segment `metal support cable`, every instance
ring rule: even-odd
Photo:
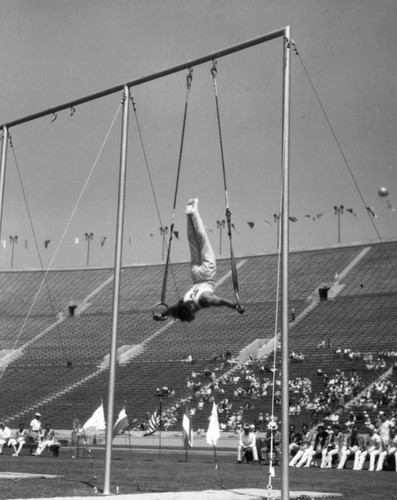
[[[121,105],[119,105],[114,117],[103,141],[99,151],[86,180],[82,190],[74,207],[56,248],[50,263],[46,271],[30,307],[15,341],[12,351],[14,351],[19,340],[26,326],[28,320],[32,312],[33,308],[46,281],[48,274],[51,269],[57,254],[66,234],[73,219],[86,189],[92,176],[111,131],[121,108]],[[10,356],[0,375],[0,379],[1,379],[8,365],[10,358]]]
[[[142,133],[140,125],[135,101],[133,96],[130,94],[130,99],[133,109],[136,123],[141,146],[142,151],[148,175],[152,193],[158,217],[161,230],[164,226],[155,191],[152,177],[147,156]],[[178,289],[175,276],[173,272],[172,265],[171,268],[174,284],[175,289],[178,295],[179,295]],[[162,232],[162,237],[164,245],[168,253],[168,244],[166,240],[165,234],[166,233]]]
[[[232,232],[231,213],[229,203],[229,199],[227,187],[226,172],[224,153],[221,124],[218,95],[217,82],[216,78],[217,76],[217,69],[216,65],[217,63],[214,59],[211,73],[213,80],[213,84],[216,108],[218,130],[220,147],[221,159],[223,176],[226,216],[230,246],[231,265],[232,279],[235,296],[236,298],[237,308],[241,308],[241,305],[239,295],[239,290],[237,270],[234,253],[232,239]]]
[[[173,205],[170,227],[170,235],[168,245],[166,261],[161,294],[160,302],[155,306],[155,310],[159,305],[166,306],[166,295],[170,263],[171,249],[174,231],[176,207],[180,176],[182,160],[184,142],[186,127],[186,122],[188,109],[189,99],[193,76],[193,69],[190,67],[186,80],[186,94],[181,137],[179,153],[177,173]]]

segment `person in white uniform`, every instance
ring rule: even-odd
[[[185,322],[189,322],[195,319],[195,315],[198,310],[212,306],[225,306],[237,310],[240,314],[244,312],[244,308],[229,300],[216,295],[214,289],[216,273],[216,262],[215,255],[200,215],[198,211],[198,199],[190,199],[186,207],[187,221],[187,232],[191,255],[191,273],[193,284],[192,288],[174,305],[166,309],[164,312],[155,314],[154,319],[158,321],[165,320],[170,316]]]

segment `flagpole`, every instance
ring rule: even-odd
[[[161,460],[161,441],[162,423],[162,398],[160,395],[159,406],[159,412],[160,416],[159,423],[159,460]]]
[[[132,450],[131,439],[130,429],[128,429],[129,446],[130,454],[132,454]]]
[[[192,423],[189,414],[190,408],[188,403],[185,407],[184,413],[182,419],[182,434],[185,450],[185,461],[188,462],[188,448],[193,445],[192,444]]]
[[[103,495],[110,495],[111,458],[112,449],[114,401],[117,357],[117,336],[120,282],[121,269],[124,213],[126,178],[127,155],[128,133],[129,105],[129,89],[124,85],[123,100],[122,128],[121,135],[120,162],[119,177],[118,205],[115,256],[113,298],[112,325],[112,335],[109,368],[109,379],[106,440],[104,482]]]
[[[214,459],[215,467],[217,470],[218,466],[217,459],[216,447],[214,443],[212,443],[213,447],[214,455]]]
[[[91,450],[88,443],[88,439],[85,433],[84,426],[83,429],[83,437],[85,445],[85,448],[84,448],[88,455],[89,456],[91,468],[93,476],[93,484],[94,492],[97,493],[98,491],[97,482],[97,478],[91,453]]]

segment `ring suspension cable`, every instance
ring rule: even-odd
[[[164,226],[161,215],[155,191],[151,173],[144,143],[140,125],[135,101],[134,96],[130,94],[130,100],[133,110],[137,127],[139,137],[142,151],[150,184],[153,197],[159,221],[160,227],[164,229]],[[175,289],[178,295],[179,295],[178,289],[175,276],[171,264],[171,270],[173,278]],[[168,244],[166,240],[164,232],[162,234],[163,242],[168,252]]]
[[[47,270],[46,270],[42,281],[37,291],[19,332],[13,347],[12,351],[14,351],[22,333],[32,312],[33,308],[46,281],[48,274],[51,269],[60,247],[72,221],[86,189],[95,169],[108,138],[121,108],[121,104],[120,103],[109,128],[103,141],[97,156],[84,184],[83,188],[74,207],[56,248],[53,255]],[[8,357],[6,362],[0,375],[0,379],[1,379],[9,363],[10,357]]]
[[[183,122],[180,146],[176,182],[170,227],[170,233],[167,252],[165,269],[164,274],[161,295],[160,302],[155,307],[154,313],[158,306],[166,307],[166,298],[167,286],[170,263],[170,257],[175,221],[175,216],[179,182],[181,167],[183,150],[187,115],[190,92],[193,78],[193,69],[190,67],[186,80],[186,92]]]
[[[218,129],[220,146],[221,157],[223,176],[225,203],[225,214],[227,223],[228,233],[230,244],[231,266],[232,280],[238,310],[242,307],[240,302],[237,270],[232,241],[232,232],[231,213],[230,209],[226,178],[226,171],[222,136],[220,115],[217,84],[216,76],[217,78],[217,61],[213,60],[213,65],[210,71],[213,79],[213,84],[216,107]]]

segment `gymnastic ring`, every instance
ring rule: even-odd
[[[161,310],[166,311],[168,308],[167,304],[163,302],[158,302],[155,306],[153,310],[153,319],[158,320],[156,321],[160,320],[164,321],[165,320],[168,318],[168,314],[167,316],[162,316]]]

